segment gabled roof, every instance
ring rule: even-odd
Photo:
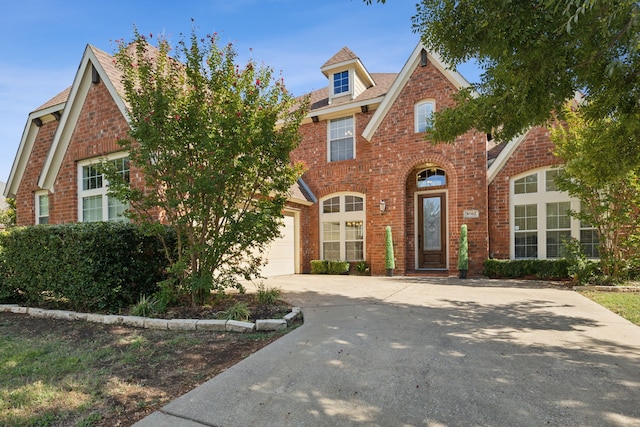
[[[16,156],[13,162],[9,177],[3,192],[4,196],[9,197],[15,197],[20,183],[22,179],[34,146],[35,140],[38,133],[39,127],[36,123],[36,119],[45,122],[55,119],[53,114],[63,111],[71,88],[68,88],[58,94],[29,114],[20,142]]]
[[[408,81],[412,73],[420,64],[425,54],[430,64],[434,65],[457,89],[470,86],[469,82],[456,71],[451,69],[445,64],[437,53],[429,53],[421,43],[419,43],[405,64],[390,88],[384,99],[376,111],[363,132],[362,136],[367,140],[370,141],[386,115]]]
[[[333,68],[333,66],[340,64],[344,62],[352,61],[358,59],[358,56],[347,47],[345,46],[338,52],[321,66],[321,70],[328,68]]]
[[[121,74],[114,64],[113,57],[103,51],[87,44],[78,70],[70,90],[68,99],[57,130],[54,136],[53,142],[44,164],[38,183],[39,188],[53,190],[53,183],[60,168],[85,100],[92,83],[93,68],[105,86],[124,117],[128,120],[127,110],[122,97]]]
[[[398,73],[372,73],[371,76],[375,81],[376,85],[368,88],[353,100],[348,99],[338,100],[334,100],[330,105],[329,100],[329,90],[327,87],[314,91],[309,94],[310,98],[310,109],[309,116],[315,116],[321,114],[325,114],[335,109],[340,109],[346,106],[356,106],[359,108],[360,104],[365,105],[374,100],[380,101],[379,98],[385,95],[391,86]]]
[[[324,64],[321,68],[322,73],[328,78],[332,70],[340,70],[348,68],[354,68],[356,73],[359,77],[366,87],[374,86],[376,83],[361,61],[358,56],[345,46]]]

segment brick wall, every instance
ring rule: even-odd
[[[46,157],[53,140],[54,134],[60,122],[53,120],[45,123],[37,129],[37,133],[32,150],[31,154],[27,162],[23,177],[16,192],[16,225],[23,226],[35,224],[35,192],[40,189],[37,184]]]
[[[455,274],[457,269],[457,253],[460,225],[465,221],[469,228],[470,256],[470,274],[480,274],[482,262],[488,255],[487,220],[486,139],[484,135],[468,133],[450,145],[435,145],[423,139],[424,134],[414,132],[414,104],[422,100],[436,99],[436,110],[453,104],[451,95],[457,90],[433,65],[417,67],[370,142],[360,136],[373,115],[373,111],[355,114],[356,138],[356,159],[327,163],[327,121],[302,125],[303,142],[292,155],[295,160],[304,161],[309,169],[303,178],[318,199],[339,191],[357,192],[366,194],[366,258],[373,274],[384,274],[385,240],[385,227],[392,226],[397,274],[415,273],[415,237],[414,196],[416,189],[416,173],[426,164],[434,165],[445,170],[447,174],[448,235],[447,242],[449,266],[449,274]],[[309,227],[304,233],[308,243],[303,261],[307,270],[309,259],[320,259],[319,208],[317,204],[310,208]],[[478,209],[480,218],[462,221],[464,209]],[[386,203],[386,212],[380,212],[379,203],[382,198]]]
[[[491,256],[498,259],[510,259],[510,228],[509,223],[510,189],[509,184],[510,178],[530,170],[561,163],[559,159],[552,154],[554,146],[550,139],[548,130],[543,127],[537,127],[530,130],[520,145],[515,151],[488,187],[489,197],[489,251]]]

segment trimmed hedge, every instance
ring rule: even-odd
[[[157,237],[145,235],[136,224],[97,222],[59,225],[43,225],[15,228],[0,235],[0,302],[20,302],[29,305],[85,311],[116,312],[120,309],[136,303],[141,295],[150,295],[157,291],[157,283],[162,280],[168,265],[160,242]],[[165,229],[168,240],[173,241],[171,230]]]
[[[344,274],[348,274],[350,269],[350,263],[345,261],[339,261],[317,260],[311,260],[311,274],[331,274],[335,275]]]
[[[518,278],[530,276],[535,276],[541,279],[565,279],[569,278],[568,268],[570,263],[566,259],[548,260],[539,260],[535,259],[525,260],[510,260],[488,259],[483,262],[483,274],[488,277],[493,278]]]

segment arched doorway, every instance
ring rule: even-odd
[[[417,190],[415,194],[417,211],[416,220],[416,268],[421,269],[447,269],[447,194],[446,190],[447,184],[447,177],[445,171],[436,167],[429,167],[416,172],[416,184]]]

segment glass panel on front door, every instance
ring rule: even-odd
[[[423,214],[424,222],[423,220],[424,232],[424,250],[441,250],[441,200],[439,196],[435,198],[423,198]]]
[[[446,196],[444,192],[437,194],[429,194],[419,195],[418,198],[417,239],[417,268],[422,269],[443,269],[447,267],[446,255],[447,251],[446,234]]]

